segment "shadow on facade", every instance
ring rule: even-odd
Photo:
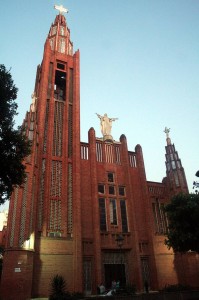
[[[182,285],[191,287],[195,288],[199,288],[199,281],[197,280],[199,276],[199,255],[195,252],[189,252],[184,254],[178,253],[176,253],[174,259],[174,267],[177,274],[178,279],[178,283]]]

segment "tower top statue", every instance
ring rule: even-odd
[[[54,5],[54,8],[58,10],[60,12],[58,13],[62,15],[64,13],[68,13],[68,9],[64,8],[63,5]]]
[[[171,140],[169,136],[170,128],[165,127],[164,133],[165,132],[166,133],[166,137],[167,145],[170,145],[171,144]]]
[[[118,120],[118,118],[109,118],[106,112],[103,116],[101,115],[96,113],[96,114],[100,120],[101,131],[104,139],[105,140],[109,139],[112,140],[111,132],[112,126],[112,122],[116,120]]]

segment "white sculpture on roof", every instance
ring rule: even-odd
[[[63,5],[54,5],[54,8],[58,10],[60,12],[58,13],[62,15],[64,13],[68,13],[68,9],[64,8]]]
[[[109,118],[107,114],[105,112],[104,116],[102,116],[96,113],[96,114],[100,120],[101,131],[103,136],[109,136],[111,135],[112,123],[114,121],[119,119],[117,118]]]

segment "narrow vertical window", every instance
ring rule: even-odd
[[[59,44],[59,52],[61,53],[65,53],[65,39],[63,38],[61,38]]]
[[[108,173],[108,182],[114,182],[114,174],[112,173]]]
[[[111,185],[109,185],[108,190],[109,190],[109,194],[114,195],[115,195],[115,187]]]
[[[118,187],[118,192],[120,196],[125,196],[125,187],[121,186]]]
[[[105,193],[105,188],[104,184],[98,184],[98,193],[103,194]]]
[[[167,221],[166,216],[164,210],[164,204],[159,202],[159,201],[158,197],[155,202],[156,203],[152,203],[152,207],[153,211],[155,225],[156,231],[156,233],[161,234],[165,234],[167,231]]]
[[[73,103],[73,70],[71,67],[69,70],[69,102],[72,103]]]
[[[110,199],[110,223],[113,225],[117,225],[117,219],[116,204],[116,200],[114,199]]]
[[[60,28],[60,35],[64,36],[64,27],[62,25]]]
[[[106,219],[106,214],[105,199],[103,198],[99,198],[99,204],[100,220],[100,229],[101,231],[105,231],[107,230]]]
[[[126,204],[125,200],[120,200],[120,206],[121,214],[122,228],[122,232],[128,232],[128,228],[127,215],[126,208]]]
[[[96,145],[96,152],[97,162],[102,162],[103,161],[102,152],[102,144],[97,142]]]
[[[66,98],[66,72],[63,72],[59,70],[56,70],[55,72],[55,76],[54,93],[54,98],[58,100],[65,100]]]
[[[55,35],[57,30],[57,26],[54,26],[52,29],[52,34],[50,35]]]

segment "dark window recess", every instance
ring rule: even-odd
[[[123,187],[119,186],[119,194],[120,196],[124,196],[125,194],[125,187]]]
[[[98,193],[104,194],[105,190],[105,188],[103,184],[98,184]]]
[[[105,199],[103,198],[99,198],[99,204],[100,220],[100,229],[101,231],[105,231],[107,230],[106,221],[106,212],[105,203]]]
[[[126,204],[125,200],[120,200],[120,206],[121,214],[122,228],[122,232],[127,233],[128,231],[127,215],[126,210]]]
[[[61,232],[48,232],[48,237],[61,237]]]
[[[57,63],[57,68],[63,70],[65,70],[65,65],[60,63]]]
[[[109,194],[114,195],[115,195],[115,187],[113,186],[109,186]]]
[[[163,203],[160,203],[159,199],[157,198],[155,202],[156,203],[152,203],[152,207],[153,211],[155,225],[156,229],[156,233],[162,235],[168,234],[167,233],[167,221]]]
[[[58,70],[56,70],[55,77],[54,94],[55,99],[60,100],[65,100],[66,90],[66,73]]]
[[[114,182],[114,174],[112,173],[108,173],[108,182]]]
[[[110,221],[112,225],[117,225],[117,220],[116,205],[116,200],[114,199],[110,199]]]

